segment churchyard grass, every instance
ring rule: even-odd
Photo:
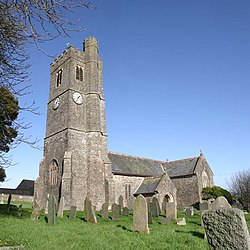
[[[203,239],[204,231],[200,224],[200,216],[198,212],[192,217],[186,217],[184,212],[178,213],[178,217],[185,217],[187,222],[187,226],[178,226],[173,222],[169,225],[160,225],[160,218],[153,218],[153,224],[149,225],[150,235],[133,232],[133,228],[132,215],[127,216],[122,216],[116,221],[101,219],[101,213],[97,213],[97,224],[87,223],[85,219],[86,218],[84,212],[77,212],[76,219],[72,220],[68,219],[69,212],[65,211],[63,219],[57,218],[55,225],[46,224],[46,218],[43,214],[38,221],[34,221],[30,219],[32,210],[30,204],[23,204],[23,214],[20,218],[16,216],[17,207],[12,206],[9,214],[6,213],[6,204],[0,204],[0,246],[7,245],[24,246],[24,249],[75,249],[141,249],[187,249],[193,250],[208,249],[208,243]],[[250,216],[246,215],[248,226],[250,223]]]

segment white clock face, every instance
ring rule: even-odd
[[[77,92],[76,91],[73,95],[73,99],[75,103],[80,104],[84,103],[83,102],[83,98],[81,94]]]
[[[60,98],[58,97],[57,97],[54,102],[53,105],[53,109],[56,110],[59,106],[60,102]]]

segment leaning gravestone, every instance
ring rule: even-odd
[[[61,197],[60,200],[58,208],[57,217],[62,218],[63,218],[64,204],[64,197]]]
[[[133,215],[133,225],[134,231],[142,232],[147,234],[149,233],[148,222],[148,212],[146,199],[141,195],[138,195],[135,200]]]
[[[114,203],[113,205],[112,203],[112,220],[116,221],[117,220],[118,220],[120,213],[120,206],[118,204]]]
[[[127,207],[123,207],[123,214],[124,216],[128,216],[129,214],[129,209]]]
[[[9,194],[7,204],[7,212],[9,212],[11,203],[12,195],[13,194]]]
[[[123,197],[120,195],[118,199],[118,203],[121,207],[121,210],[124,206],[124,204]]]
[[[166,218],[172,219],[176,219],[176,207],[174,202],[167,202],[166,205]]]
[[[53,226],[56,222],[56,213],[55,209],[56,211],[55,204],[55,198],[53,194],[51,194],[49,195],[48,208],[48,222],[49,224],[53,224]]]
[[[76,217],[76,211],[77,207],[75,206],[71,206],[70,210],[69,219],[75,219]]]
[[[104,203],[102,206],[102,218],[107,219],[108,219],[109,215],[108,207],[109,207],[108,203]]]
[[[244,214],[241,210],[234,208],[221,208],[214,211],[209,211],[202,217],[210,249],[215,250],[225,250],[223,249],[231,250],[235,249],[236,250],[250,250],[250,240],[246,222],[245,219]]]
[[[32,220],[38,220],[41,212],[39,207],[35,207],[32,212],[31,217]]]
[[[85,200],[86,208],[87,221],[91,223],[95,223],[93,224],[97,223],[96,217],[95,213],[94,208],[92,205],[92,203],[88,196],[87,196]]]

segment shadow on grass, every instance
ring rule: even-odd
[[[117,224],[117,227],[129,232],[134,232],[132,230],[126,227],[119,224],[118,226]]]
[[[87,221],[83,216],[82,218],[79,219],[83,221],[86,222],[87,222]]]
[[[28,217],[31,216],[31,212],[30,209],[26,209],[26,208],[21,209],[21,214],[20,216],[20,211],[18,210],[18,206],[14,205],[11,204],[8,213],[7,210],[7,205],[5,204],[0,204],[0,216],[4,216],[2,217],[8,216],[12,216],[20,218],[24,217]]]
[[[202,233],[195,231],[185,231],[175,230],[176,233],[191,234],[196,237],[203,239],[204,239],[204,233]]]
[[[201,223],[196,222],[192,221],[188,222],[191,224],[195,224],[196,225],[201,226]]]

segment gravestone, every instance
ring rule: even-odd
[[[129,210],[133,210],[135,197],[133,196],[132,196],[128,198],[128,206]]]
[[[157,198],[155,197],[152,198],[152,203],[155,203],[157,207],[158,216],[159,216],[161,211],[159,202]]]
[[[39,207],[35,207],[32,212],[31,217],[32,220],[38,220],[41,212]]]
[[[77,207],[75,206],[71,206],[70,210],[69,219],[75,219],[76,217],[76,213]]]
[[[152,224],[152,215],[151,210],[148,210],[148,224]]]
[[[17,211],[17,216],[20,217],[22,216],[22,204],[20,204]]]
[[[53,194],[51,194],[49,195],[48,208],[48,223],[54,225],[56,222],[56,213],[55,209],[56,211],[55,204],[55,198]]]
[[[128,216],[129,214],[129,209],[127,207],[123,207],[123,214],[124,216]]]
[[[209,211],[209,205],[208,201],[204,201],[199,204],[201,219],[201,226],[203,226],[203,222],[202,217],[205,213]]]
[[[121,207],[121,210],[124,206],[124,204],[123,197],[120,195],[118,199],[118,203]]]
[[[123,214],[122,213],[122,206],[120,205],[118,205],[119,215]]]
[[[120,213],[120,206],[118,204],[114,203],[113,205],[112,203],[112,220],[114,221],[118,220]]]
[[[109,215],[108,207],[109,207],[108,203],[104,203],[102,206],[102,218],[107,219],[108,219]]]
[[[229,250],[233,249],[250,250],[250,241],[249,234],[247,226],[245,219],[244,214],[241,210],[234,208],[221,208],[214,211],[209,211],[202,217],[206,234],[210,248],[210,249],[215,250],[222,250],[226,249]]]
[[[10,210],[11,201],[12,197],[12,194],[9,194],[7,202],[7,212],[11,211]]]
[[[185,214],[190,217],[192,217],[194,214],[194,209],[191,207],[190,207],[186,209]]]
[[[209,211],[210,210],[216,210],[220,208],[231,208],[231,206],[228,202],[226,198],[222,196],[218,197],[217,197],[215,201],[212,203],[211,203]]]
[[[86,213],[87,221],[91,223],[95,223],[93,224],[97,223],[96,217],[95,213],[94,208],[92,205],[92,203],[88,196],[87,196],[85,200],[86,204],[85,202],[86,206]]]
[[[58,208],[57,217],[62,218],[63,218],[64,204],[64,197],[61,197],[60,200]]]
[[[178,225],[186,225],[186,219],[184,218],[179,218],[176,220],[177,224]]]
[[[135,200],[134,206],[133,217],[133,225],[134,231],[141,232],[148,234],[149,233],[148,222],[148,212],[146,199],[141,195],[138,195]]]
[[[166,218],[172,219],[176,219],[176,207],[174,202],[167,202],[166,205]]]

